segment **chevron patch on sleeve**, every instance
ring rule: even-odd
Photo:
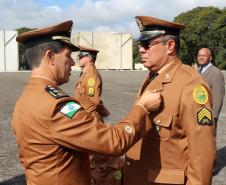
[[[213,123],[212,116],[212,112],[208,109],[204,107],[202,109],[197,112],[197,121],[199,125],[212,125]]]

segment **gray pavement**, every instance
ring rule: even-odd
[[[17,147],[14,136],[11,129],[11,121],[13,108],[17,99],[25,85],[29,77],[30,73],[28,72],[19,72],[17,73],[0,73],[0,148],[0,185],[24,185],[25,181],[22,169],[18,159],[18,154]],[[120,121],[127,113],[128,113],[133,102],[139,87],[144,77],[147,72],[143,71],[100,71],[104,82],[103,95],[103,99],[105,104],[113,114],[106,120],[113,123]],[[217,138],[218,158],[216,168],[216,174],[213,178],[213,185],[226,185],[226,122],[226,100],[225,98],[223,110],[220,115],[217,132]],[[79,72],[73,72],[69,83],[61,87],[67,93],[72,96],[74,95],[74,88],[76,80],[79,76]],[[226,78],[226,73],[224,73],[224,74]]]

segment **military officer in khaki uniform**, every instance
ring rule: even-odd
[[[124,185],[150,185],[159,184],[204,185],[211,185],[212,173],[216,151],[215,136],[215,126],[213,119],[211,108],[211,96],[207,85],[196,71],[191,67],[183,64],[178,56],[179,46],[179,33],[186,26],[174,22],[170,22],[146,16],[137,16],[136,19],[141,33],[139,50],[141,57],[144,66],[149,69],[149,73],[138,94],[136,101],[138,101],[143,93],[154,89],[161,92],[163,99],[160,109],[156,113],[151,113],[152,123],[152,129],[126,153],[126,159],[124,173]]]
[[[24,168],[27,182],[28,185],[42,185],[46,184],[69,185],[90,185],[90,167],[88,153],[97,153],[114,156],[120,155],[128,150],[138,139],[144,135],[151,126],[150,121],[149,111],[157,110],[161,102],[160,93],[155,93],[147,92],[136,105],[132,107],[131,111],[122,121],[115,125],[105,124],[85,110],[78,102],[77,100],[69,96],[61,90],[58,86],[68,82],[71,70],[71,68],[74,64],[71,54],[71,52],[80,49],[70,42],[70,38],[72,25],[72,21],[66,21],[66,22],[46,28],[26,32],[17,36],[16,40],[20,43],[25,45],[26,49],[25,56],[32,70],[31,77],[17,102],[13,113],[12,126],[16,136],[16,142],[18,143],[20,160]]]
[[[83,108],[103,121],[103,118],[108,116],[109,112],[103,104],[103,101],[101,100],[102,88],[102,79],[95,65],[96,58],[99,51],[94,49],[81,46],[79,46],[80,50],[78,55],[81,69],[83,70],[78,81],[76,85],[76,98],[83,107]],[[112,157],[101,155],[90,155],[91,169],[91,185],[120,185],[122,182],[122,167],[124,162],[124,158],[118,157]]]
[[[99,119],[103,120],[103,117],[107,117],[110,113],[107,109],[103,104],[103,101],[101,100],[102,88],[102,79],[95,65],[96,58],[99,51],[91,48],[88,48],[80,46],[80,50],[79,55],[78,54],[81,69],[83,70],[76,85],[75,94],[76,99],[80,102],[79,103],[88,111],[92,113],[91,114],[99,117]]]

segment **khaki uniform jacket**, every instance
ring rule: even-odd
[[[213,101],[213,106],[212,111],[213,109],[213,114],[214,118],[218,118],[222,107],[225,93],[225,86],[224,77],[220,70],[216,67],[213,65],[212,65],[209,67],[201,74],[204,79],[208,84],[212,93]]]
[[[81,75],[76,85],[75,94],[76,99],[77,99],[82,106],[88,111],[92,113],[92,115],[98,116],[101,119],[106,116],[107,109],[105,108],[101,99],[102,89],[102,79],[98,71],[95,66],[96,65],[89,65],[84,71]]]
[[[17,102],[13,114],[12,126],[16,136],[16,140],[19,146],[20,160],[24,168],[28,185],[42,185],[46,184],[57,185],[90,185],[90,167],[88,153],[92,153],[103,154],[113,156],[117,156],[124,153],[140,138],[144,135],[148,128],[144,123],[149,121],[149,129],[151,125],[148,114],[139,106],[133,106],[131,111],[126,118],[116,125],[104,124],[82,108],[76,108],[80,106],[75,99],[67,95],[49,81],[44,78],[31,78]]]
[[[215,124],[212,124],[211,115],[211,102],[208,90],[207,85],[202,79],[200,75],[192,68],[183,64],[178,60],[172,62],[164,72],[160,74],[149,84],[145,90],[154,90],[161,91],[163,99],[163,103],[159,111],[151,114],[153,121],[153,127],[144,137],[127,152],[124,173],[124,185],[143,185],[159,183],[162,184],[175,184],[198,185],[211,185],[212,173],[216,151],[215,134]],[[205,94],[197,88],[201,85],[206,89],[206,97],[204,103],[208,99],[206,103],[200,104],[201,100],[196,97],[197,94]],[[201,125],[197,122],[205,121],[207,117],[211,119],[209,125]],[[146,79],[136,99],[140,98],[141,92],[147,82]],[[193,97],[195,95],[196,99]]]

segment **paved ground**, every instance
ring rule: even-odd
[[[19,163],[18,156],[17,147],[15,143],[15,139],[12,133],[10,123],[14,105],[26,82],[30,74],[26,72],[22,72],[18,73],[0,73],[0,147],[0,185],[24,185],[25,183],[22,169]],[[103,96],[104,101],[107,107],[111,110],[112,114],[108,120],[109,121],[114,123],[122,119],[128,112],[133,102],[138,89],[144,77],[146,72],[128,71],[100,71],[104,81]],[[218,159],[216,169],[216,174],[213,178],[213,185],[226,185],[226,121],[226,98],[225,100],[223,109],[219,120],[217,137],[218,155]],[[73,72],[70,82],[66,85],[62,86],[62,89],[70,95],[74,95],[74,85],[77,78],[78,78],[79,72]]]

